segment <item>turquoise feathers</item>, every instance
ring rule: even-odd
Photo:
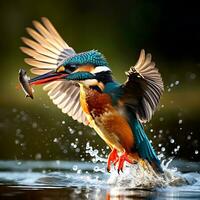
[[[152,164],[154,164],[155,168],[157,171],[162,173],[163,171],[161,166],[159,165],[161,164],[149,140],[146,135],[143,127],[136,117],[135,113],[133,113],[131,109],[127,107],[127,115],[129,123],[133,131],[135,139],[136,146],[135,147],[140,156],[148,161]]]
[[[64,66],[69,65],[85,65],[90,64],[96,66],[108,66],[108,64],[104,56],[99,52],[95,50],[91,50],[89,51],[77,54],[65,60],[63,64]]]
[[[120,85],[121,86],[120,84],[114,81],[113,81],[111,82],[110,82],[106,84],[104,89],[103,92],[109,94],[111,96],[112,102],[112,103],[114,106],[118,104],[118,101],[123,94],[123,90],[122,92]]]
[[[82,80],[93,79],[96,77],[94,75],[88,72],[75,72],[77,73],[72,73],[67,76],[66,79],[69,80]]]
[[[135,150],[137,151],[141,158],[148,160],[150,163],[155,165],[155,169],[159,172],[163,172],[162,168],[160,165],[160,161],[157,156],[146,134],[142,125],[137,118],[136,115],[132,109],[127,105],[125,107],[125,115],[128,120],[128,122],[130,125],[134,135],[135,141]],[[113,105],[115,106],[117,105],[120,98],[123,97],[124,93],[123,89],[119,83],[115,82],[111,82],[106,84],[103,92],[108,94],[111,96]]]

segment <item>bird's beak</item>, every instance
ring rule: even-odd
[[[37,76],[29,80],[29,84],[32,85],[38,85],[54,81],[58,80],[63,79],[69,75],[66,73],[64,73],[56,71],[50,71],[50,72]]]
[[[62,73],[59,69],[58,71],[53,70],[49,72],[35,77],[31,79],[27,76],[26,71],[22,69],[20,69],[19,72],[19,81],[22,88],[26,95],[26,97],[29,97],[33,98],[33,91],[32,86],[34,85],[38,85],[43,84],[54,81],[66,78],[69,74],[65,72],[65,74],[62,70]]]

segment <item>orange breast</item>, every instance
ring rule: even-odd
[[[126,119],[112,106],[112,102],[111,98],[108,94],[102,93],[97,92],[96,90],[88,89],[85,88],[84,91],[81,96],[81,103],[83,108],[86,113],[90,114],[93,119],[94,119],[96,126],[98,126],[98,130],[100,129],[102,133],[98,134],[105,140],[105,142],[109,144],[109,146],[117,148],[122,152],[124,148],[129,153],[134,145],[134,139],[132,131]]]

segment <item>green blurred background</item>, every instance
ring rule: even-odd
[[[153,142],[156,150],[170,156],[191,160],[200,160],[199,144],[200,134],[200,58],[200,21],[199,6],[192,1],[186,3],[173,1],[134,0],[130,1],[72,1],[62,0],[52,1],[46,0],[40,1],[36,0],[32,1],[23,0],[13,1],[8,0],[0,2],[0,17],[1,21],[0,42],[1,47],[0,98],[0,159],[11,159],[80,160],[91,159],[85,153],[85,147],[87,142],[99,150],[99,154],[103,156],[109,151],[103,141],[90,129],[72,120],[53,105],[45,93],[39,87],[35,88],[35,100],[25,99],[22,91],[16,89],[19,68],[23,67],[28,70],[29,68],[23,61],[25,56],[19,50],[21,36],[26,36],[25,27],[32,26],[31,21],[35,19],[40,20],[41,15],[49,18],[66,41],[78,52],[94,49],[102,51],[109,62],[116,79],[122,82],[126,79],[124,72],[137,61],[140,49],[144,48],[147,52],[151,52],[163,77],[165,85],[165,93],[162,97],[160,107],[149,124],[145,125],[146,132]]]

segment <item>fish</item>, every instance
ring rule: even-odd
[[[25,94],[25,97],[31,97],[29,98],[33,99],[33,92],[34,92],[32,87],[31,86],[29,82],[30,78],[31,77],[28,77],[25,70],[24,69],[20,69],[19,72],[19,77],[18,77],[20,85]]]

